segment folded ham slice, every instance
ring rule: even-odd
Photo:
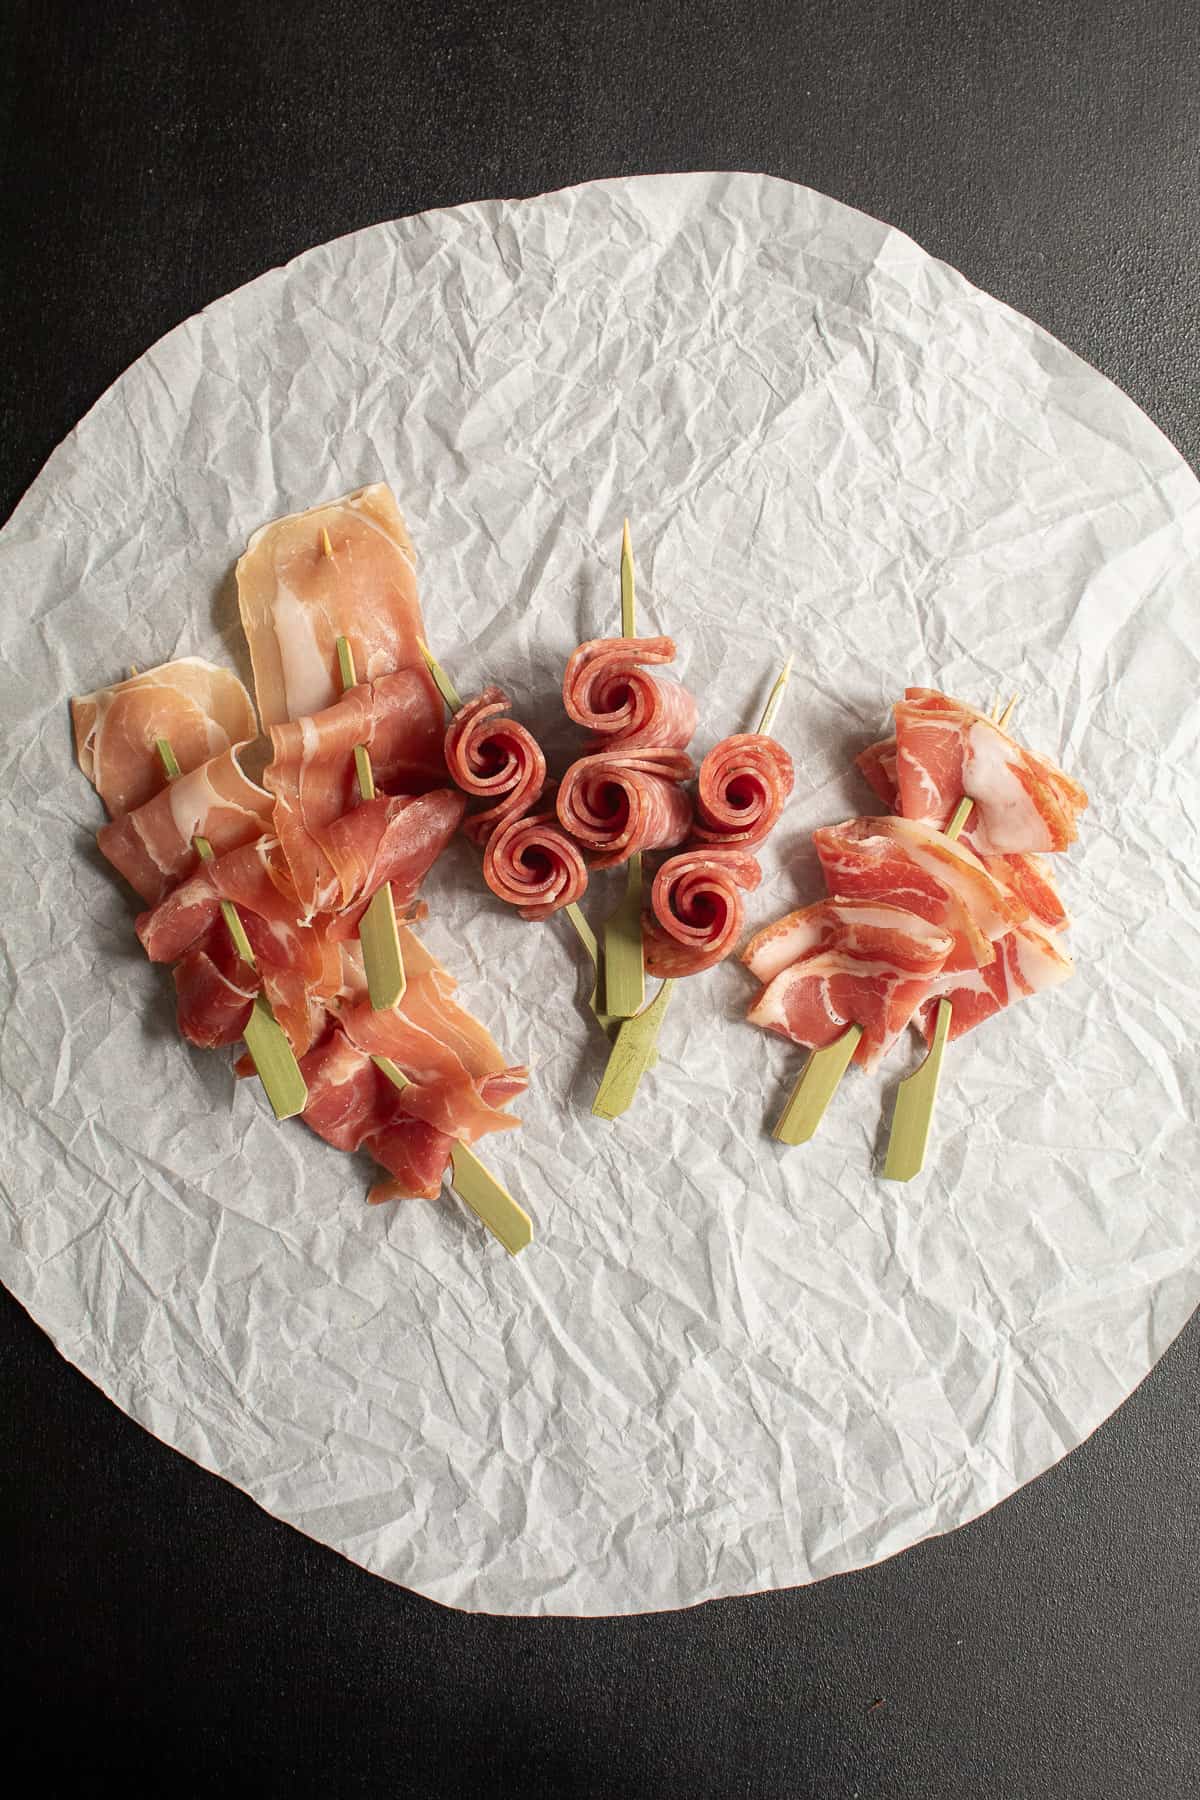
[[[910,687],[896,707],[896,779],[903,816],[944,828],[963,795],[974,800],[970,841],[983,856],[1011,852],[1051,852],[1064,850],[1077,836],[1077,815],[1088,805],[1086,792],[1051,761],[1021,747],[994,722],[963,703],[934,690]]]
[[[564,706],[571,718],[597,735],[594,748],[607,750],[640,748],[683,749],[691,740],[697,721],[697,705],[690,693],[675,681],[664,681],[649,672],[650,668],[674,661],[676,643],[668,637],[599,639],[583,643],[569,658],[563,681]]]
[[[591,755],[577,760],[567,771],[557,793],[556,808],[560,824],[593,854],[593,867],[602,868],[625,862],[636,851],[672,847],[687,838],[692,820],[692,802],[679,784],[691,778],[694,764],[682,751],[669,749],[639,749]]]
[[[347,637],[359,679],[368,682],[402,669],[413,671],[413,702],[406,729],[410,762],[436,774],[442,769],[443,705],[419,651],[424,631],[417,594],[413,548],[393,493],[379,482],[335,500],[277,520],[256,532],[236,568],[239,608],[251,655],[257,697],[264,727],[313,715],[331,705],[342,692],[335,645],[339,634]]]
[[[374,800],[360,803],[353,752],[357,744],[367,746],[377,784],[381,789],[397,770],[401,742],[412,734],[413,671],[403,671],[352,688],[319,714],[271,726],[272,757],[262,781],[274,798],[274,826],[305,916],[338,911],[368,899],[386,880],[393,883],[397,906],[409,906],[427,872],[459,825],[466,805],[463,796],[444,786],[414,795],[378,793]]]
[[[483,871],[488,887],[502,900],[517,907],[524,919],[541,920],[581,898],[588,885],[588,868],[579,848],[556,823],[552,806],[535,813],[511,818],[492,831],[484,853]]]
[[[511,706],[507,695],[497,686],[489,686],[456,712],[445,735],[445,760],[452,777],[469,796],[489,800],[491,805],[467,818],[463,832],[480,848],[503,822],[528,812],[542,794],[546,777],[545,754],[525,726],[505,716]]]
[[[150,799],[102,828],[96,839],[102,852],[145,902],[153,904],[197,868],[199,861],[193,842],[195,835],[204,835],[217,855],[239,847],[271,829],[272,796],[242,770],[238,754],[247,747],[239,743],[164,787]]]
[[[643,937],[646,969],[656,977],[681,977],[699,973],[717,964],[733,951],[743,931],[745,909],[742,893],[757,888],[762,873],[755,857],[740,845],[694,845],[664,862],[654,878],[650,908],[643,914]]]
[[[794,784],[794,768],[791,756],[775,738],[759,733],[741,733],[722,740],[701,760],[694,837],[699,841],[753,848],[767,838],[781,815]]]
[[[199,658],[189,657],[166,663],[71,701],[77,760],[114,819],[142,806],[165,787],[167,779],[154,741],[160,737],[167,739],[184,774],[257,735],[255,713],[246,689],[233,672]]]
[[[931,991],[931,985],[955,947],[954,934],[902,907],[837,897],[798,910],[756,934],[742,956],[747,965],[765,984],[746,1015],[756,1024],[809,1048],[820,1049],[835,1041],[851,1023],[864,1030],[853,1059],[866,1069],[874,1066],[903,1031]]]
[[[1015,891],[1002,888],[977,855],[962,843],[931,827],[905,818],[882,817],[857,819],[815,831],[813,838],[829,890],[835,896],[868,900],[904,908],[960,936],[979,967],[989,963],[995,954],[991,943],[1028,916],[1028,906]]]
[[[392,1180],[374,1185],[367,1196],[372,1203],[398,1197],[437,1198],[448,1166],[455,1140],[435,1127],[402,1111],[402,1093],[382,1074],[368,1056],[354,1047],[336,1026],[301,1059],[300,1067],[310,1095],[302,1117],[315,1133],[336,1148],[347,1151],[366,1150],[392,1175]]]

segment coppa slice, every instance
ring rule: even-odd
[[[1021,747],[994,722],[963,703],[930,689],[910,688],[894,709],[896,724],[896,779],[903,816],[944,829],[961,797],[972,799],[971,841],[981,854],[1061,851],[1077,837],[1077,815],[1088,805],[1086,792],[1051,761]]]
[[[953,953],[942,971],[931,983],[928,1002],[922,1005],[919,1017],[925,1036],[932,1037],[939,999],[946,998],[952,1002],[952,1014],[948,1035],[951,1042],[1021,997],[1031,996],[1068,980],[1075,965],[1061,940],[1027,922],[996,942],[994,960],[983,969],[963,961]]]
[[[237,566],[239,608],[251,654],[258,702],[264,727],[316,714],[333,704],[342,692],[335,641],[345,635],[360,679],[368,682],[399,670],[412,671],[411,700],[405,731],[410,766],[428,771],[431,781],[444,780],[442,704],[419,651],[424,631],[416,588],[414,551],[396,501],[388,485],[379,482],[334,501],[277,520],[255,533]]]
[[[748,967],[767,982],[747,1013],[750,1021],[809,1048],[820,1049],[836,1041],[850,1024],[863,1028],[853,1059],[870,1069],[898,1037],[930,991],[930,985],[955,946],[952,933],[902,908],[851,901],[839,897],[799,910],[757,934],[742,956]]]
[[[142,806],[167,785],[167,779],[155,744],[158,738],[169,741],[180,769],[186,774],[236,745],[256,737],[258,728],[250,696],[234,672],[199,658],[188,657],[169,662],[71,701],[72,718],[78,762],[114,819]]]
[[[197,868],[200,861],[192,840],[198,835],[205,837],[218,857],[271,829],[272,796],[243,771],[237,756],[247,746],[239,743],[188,773],[180,776],[147,801],[102,828],[97,837],[99,849],[144,900],[153,905]]]
[[[992,942],[1028,916],[1028,906],[1015,891],[1003,889],[972,850],[934,828],[901,817],[858,818],[836,826],[819,828],[813,836],[829,891],[837,896],[867,900],[905,908],[963,938],[979,967],[993,960]]]

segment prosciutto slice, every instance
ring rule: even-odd
[[[735,948],[743,930],[745,909],[742,894],[757,887],[762,874],[755,856],[737,844],[724,846],[696,845],[668,859],[659,869],[652,886],[650,908],[643,916],[643,936],[646,966],[651,974],[663,977],[680,977],[700,973],[721,961]]]
[[[555,812],[549,809],[510,819],[491,832],[484,854],[483,871],[488,887],[503,901],[518,908],[522,918],[542,921],[564,906],[579,901],[588,884],[588,870],[580,849],[555,822]]]
[[[215,1048],[242,1040],[254,1000],[262,984],[258,972],[240,960],[223,921],[219,921],[175,966],[173,973],[177,997],[177,1017],[182,1036],[200,1048]]]
[[[443,705],[419,651],[424,632],[417,592],[414,551],[393,493],[380,482],[339,499],[275,521],[255,533],[236,568],[239,608],[251,655],[256,691],[264,727],[317,714],[332,705],[342,691],[335,644],[339,634],[347,637],[359,679],[368,682],[402,669],[410,672],[412,702],[406,725],[408,760],[436,777],[442,767]]]
[[[222,898],[234,901],[252,948],[264,991],[297,1056],[306,1051],[322,1027],[326,997],[337,993],[342,983],[342,957],[325,932],[304,925],[274,838],[261,837],[210,862],[202,863],[197,872],[136,920],[137,935],[152,962],[177,962],[198,946],[211,950],[224,926],[219,907]],[[188,1028],[183,1021],[200,1017],[197,1005],[182,1006],[179,1023],[193,1042],[204,1042],[204,1023]]]
[[[901,907],[834,898],[797,911],[755,935],[742,960],[765,984],[746,1015],[751,1022],[814,1050],[833,1043],[852,1022],[864,1028],[853,1059],[867,1070],[875,1065],[892,1045],[930,993],[931,984],[954,949],[954,934]]]
[[[444,750],[446,764],[454,780],[468,795],[490,801],[491,805],[466,819],[464,833],[479,847],[486,845],[493,832],[505,821],[527,813],[541,796],[546,780],[545,755],[528,730],[518,722],[504,716],[511,706],[507,695],[497,686],[489,686],[457,711],[446,732]]]
[[[71,701],[77,761],[114,819],[142,806],[167,784],[155,741],[159,736],[168,739],[181,770],[187,773],[256,736],[258,728],[249,694],[234,672],[195,657],[174,660]]]
[[[391,1174],[391,1180],[373,1185],[367,1197],[373,1203],[400,1197],[437,1198],[456,1141],[448,1134],[402,1110],[403,1095],[336,1026],[299,1063],[310,1095],[302,1117],[315,1133],[336,1148],[349,1151],[364,1149]]]
[[[689,692],[679,684],[656,677],[649,670],[675,660],[676,644],[669,637],[597,639],[583,643],[569,658],[563,681],[564,706],[572,719],[596,734],[595,749],[683,749],[690,741],[697,723],[697,704]]]
[[[1028,916],[1028,907],[1015,891],[1002,888],[972,849],[936,829],[904,818],[861,818],[814,832],[814,841],[830,893],[840,897],[863,899],[903,908],[958,935],[978,966],[988,964],[995,954],[991,943]]]
[[[217,856],[243,845],[271,828],[272,796],[243,772],[238,755],[247,745],[239,743],[164,787],[150,799],[102,828],[96,839],[103,854],[145,902],[152,904],[163,898],[170,888],[194,872],[199,861],[192,842],[197,834],[207,838]]]
[[[1061,851],[1077,838],[1077,815],[1088,805],[1086,792],[1051,761],[1021,747],[994,722],[960,702],[931,689],[909,688],[894,709],[896,724],[896,778],[903,816],[944,828],[960,798],[967,795],[976,803],[971,822],[972,842],[981,854]]]
[[[273,822],[304,916],[340,911],[368,899],[386,881],[392,881],[398,906],[410,905],[425,875],[459,825],[467,801],[445,786],[413,796],[379,794],[371,801],[359,802],[353,749],[360,744],[367,746],[378,785],[382,785],[396,770],[396,738],[411,729],[411,670],[352,688],[319,714],[270,727],[273,757],[262,778],[274,801]],[[400,734],[396,729],[397,716],[404,722]]]
[[[672,847],[687,839],[692,819],[692,801],[678,784],[691,778],[694,764],[682,751],[670,749],[642,749],[591,755],[577,760],[566,772],[556,798],[557,816],[564,829],[593,853],[594,867],[604,868],[626,862],[635,851]]]
[[[739,845],[747,849],[762,843],[777,823],[794,785],[794,767],[790,755],[774,738],[758,733],[740,733],[724,739],[706,754],[700,766],[694,835],[697,841]]]

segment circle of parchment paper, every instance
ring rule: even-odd
[[[980,1513],[1065,1454],[1129,1393],[1181,1326],[1200,1292],[1196,1159],[1198,488],[1183,461],[1131,402],[1059,344],[890,228],[805,189],[755,175],[720,174],[606,182],[523,202],[472,205],[381,225],[316,249],[215,304],[152,347],[55,453],[3,533],[5,830],[0,1274],[63,1353],[143,1426],[299,1528],[376,1572],[448,1604],[499,1612],[625,1613],[806,1581],[868,1563]],[[929,1171],[907,1188],[877,1179],[880,1132],[911,1047],[873,1078],[851,1074],[812,1146],[783,1152],[766,1133],[801,1057],[740,1022],[748,981],[730,964],[678,992],[656,1070],[627,1119],[609,1126],[588,1113],[605,1047],[585,1013],[581,959],[564,924],[524,925],[483,890],[474,851],[456,845],[430,881],[428,940],[513,1057],[536,1065],[521,1132],[487,1141],[487,1158],[533,1213],[536,1244],[511,1262],[453,1200],[367,1209],[368,1166],[271,1119],[256,1088],[176,1038],[169,975],[146,964],[131,930],[135,906],[94,851],[100,806],[72,763],[66,697],[179,652],[244,660],[229,575],[250,532],[266,520],[382,476],[393,483],[418,548],[428,633],[464,692],[496,679],[561,758],[575,741],[556,699],[564,658],[579,639],[616,630],[620,519],[633,518],[644,628],[677,637],[680,673],[702,702],[697,750],[752,722],[786,650],[798,658],[778,733],[797,759],[797,795],[767,851],[753,923],[820,892],[806,840],[815,825],[874,808],[849,766],[907,680],[934,681],[981,704],[1019,691],[1019,732],[1082,777],[1093,797],[1078,846],[1060,863],[1079,971],[1070,986],[987,1024],[949,1054]],[[618,893],[610,876],[590,896],[601,917]]]

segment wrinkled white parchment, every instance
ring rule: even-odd
[[[55,453],[0,539],[4,672],[0,1275],[67,1356],[144,1426],[312,1536],[443,1603],[500,1612],[624,1613],[798,1582],[870,1562],[979,1513],[1064,1454],[1130,1392],[1200,1295],[1196,1090],[1200,507],[1196,480],[1151,423],[1093,369],[893,230],[803,188],[742,173],[606,182],[522,203],[474,205],[377,227],[314,250],[205,310],[150,349]],[[907,1188],[878,1180],[875,1160],[905,1051],[873,1079],[852,1074],[812,1146],[783,1152],[766,1135],[801,1055],[738,1022],[750,984],[729,964],[677,993],[656,1075],[618,1126],[588,1114],[605,1049],[581,1006],[584,972],[566,925],[525,925],[487,894],[465,843],[434,872],[428,940],[512,1055],[537,1065],[522,1132],[487,1142],[487,1157],[535,1217],[535,1246],[511,1262],[454,1200],[367,1209],[368,1166],[272,1120],[257,1088],[176,1038],[170,975],[147,965],[131,932],[135,905],[94,850],[101,809],[72,762],[66,697],[180,652],[245,660],[229,574],[251,531],[268,519],[380,477],[392,481],[418,546],[429,635],[463,691],[501,681],[559,758],[577,741],[555,698],[565,657],[579,639],[616,630],[620,520],[632,516],[644,628],[677,636],[681,673],[702,700],[698,750],[751,723],[788,648],[798,667],[777,729],[798,763],[798,793],[769,847],[753,923],[819,893],[807,840],[813,826],[875,807],[848,767],[907,680],[936,682],[980,704],[1018,690],[1020,734],[1083,778],[1093,798],[1078,847],[1060,865],[1080,970],[1071,985],[988,1024],[949,1054],[930,1169]],[[620,883],[604,877],[588,902],[603,917]]]

